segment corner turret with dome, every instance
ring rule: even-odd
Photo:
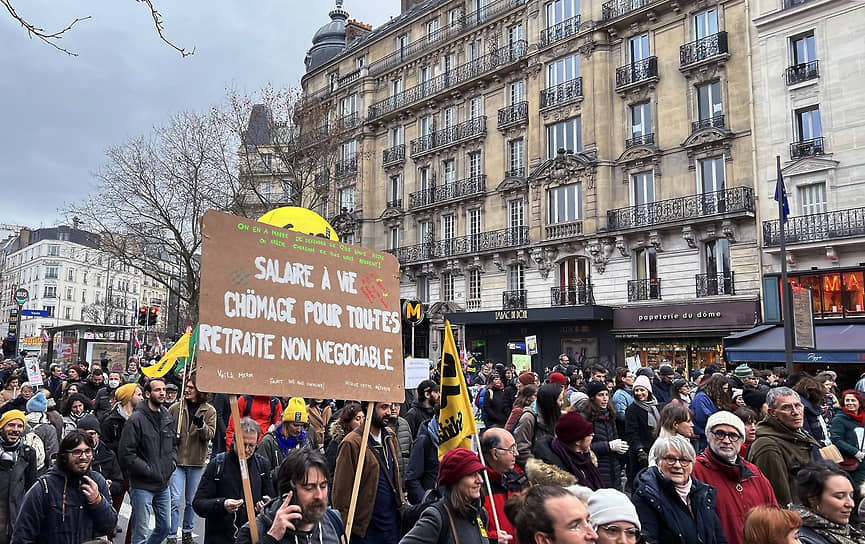
[[[305,58],[306,71],[310,72],[321,66],[342,53],[346,46],[346,23],[349,13],[342,9],[343,0],[336,0],[336,8],[329,13],[331,21],[320,28],[313,37],[312,45]]]

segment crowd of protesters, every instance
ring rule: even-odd
[[[102,537],[151,544],[252,542],[238,452],[244,452],[259,542],[330,543],[509,543],[598,542],[604,544],[791,544],[865,544],[865,394],[865,378],[840,391],[830,370],[818,374],[759,371],[742,364],[727,372],[713,365],[692,374],[668,364],[633,369],[575,366],[564,353],[541,375],[500,364],[470,361],[465,375],[481,432],[474,451],[456,447],[440,457],[438,417],[441,395],[435,368],[403,404],[376,403],[371,409],[356,401],[248,396],[237,398],[240,435],[235,435],[228,395],[200,392],[194,372],[174,371],[161,378],[147,379],[134,358],[123,368],[94,365],[47,366],[39,386],[30,385],[20,359],[0,362],[0,543],[79,543]],[[349,535],[345,534],[356,472],[362,474]],[[129,523],[121,527],[117,513],[126,499],[132,507]],[[358,466],[363,428],[369,428],[368,447],[362,466]],[[204,520],[204,536],[194,534],[196,518]]]

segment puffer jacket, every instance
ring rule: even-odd
[[[621,489],[621,456],[610,449],[609,442],[619,438],[615,420],[608,412],[598,416],[592,421],[587,413],[582,414],[593,424],[594,437],[590,447],[597,460],[597,465],[605,488]]]
[[[775,495],[770,483],[756,466],[740,458],[736,464],[728,464],[720,459],[708,448],[696,458],[692,474],[695,478],[715,488],[717,493],[716,509],[729,544],[744,544],[742,529],[745,515],[750,508],[763,505],[777,506]]]
[[[177,449],[177,465],[185,466],[204,467],[208,445],[216,432],[216,410],[207,402],[200,403],[191,418],[188,401],[182,400],[171,405],[168,410],[175,422],[177,421],[182,409],[182,417],[180,433],[180,442]],[[195,423],[200,417],[201,425]]]
[[[394,433],[396,437],[400,452],[397,461],[399,468],[401,479],[405,481],[406,472],[411,450],[413,439],[410,426],[404,418],[398,416],[392,418],[390,427]]]
[[[91,471],[88,475],[97,484],[101,498],[100,503],[90,506],[80,489],[80,477],[69,473],[55,465],[33,485],[27,493],[14,526],[11,544],[39,544],[49,542],[53,544],[79,544],[107,534],[116,527],[117,515],[112,506],[109,490],[104,478],[99,473]]]
[[[631,498],[641,523],[643,535],[647,544],[727,544],[726,537],[715,509],[716,497],[716,489],[692,477],[692,487],[688,497],[689,505],[685,504],[678,494],[672,481],[664,477],[657,467],[649,467],[638,475],[635,481],[635,490]]]
[[[791,503],[795,494],[792,475],[802,466],[818,458],[818,443],[806,432],[801,429],[794,431],[784,425],[774,417],[768,416],[757,425],[756,440],[752,443],[747,456],[749,461],[758,467],[772,485],[778,504],[785,507]]]
[[[177,445],[175,439],[174,420],[166,408],[160,406],[158,411],[150,410],[148,401],[141,401],[123,427],[118,450],[118,461],[130,480],[130,488],[136,488],[154,492],[158,492],[165,489],[176,466]]]
[[[426,492],[436,488],[439,462],[438,453],[438,424],[436,418],[432,418],[420,427],[417,437],[411,449],[406,474],[405,484],[409,502],[413,504],[420,504]]]
[[[17,460],[7,470],[0,466],[2,473],[0,478],[5,479],[8,486],[8,497],[3,497],[8,503],[8,512],[7,537],[11,535],[12,527],[21,508],[25,495],[37,479],[37,461],[35,449],[23,443],[23,436],[19,441],[17,453]]]
[[[447,544],[488,544],[485,529],[488,523],[487,512],[482,506],[479,500],[470,505],[468,511],[465,515],[461,515],[454,510],[448,492],[446,496],[424,510],[419,520],[409,532],[400,540],[400,544],[430,544],[434,543]],[[479,527],[478,520],[484,525]],[[458,536],[454,536],[454,529]]]

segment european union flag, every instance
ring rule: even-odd
[[[789,205],[787,195],[779,161],[777,168],[777,177],[774,200],[783,203],[780,216],[780,220],[786,224],[789,213]]]

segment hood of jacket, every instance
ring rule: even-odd
[[[432,444],[438,449],[439,444],[438,423],[437,419],[433,417],[426,424],[422,424],[419,428],[418,433],[418,438],[422,433],[428,436]]]
[[[786,426],[775,417],[767,416],[764,420],[759,423],[756,430],[756,439],[763,437],[769,437],[781,440],[814,446],[818,446],[816,440],[801,429],[795,431]]]
[[[529,458],[526,464],[526,474],[530,482],[535,485],[550,485],[564,487],[572,485],[576,483],[576,477],[572,474],[556,466],[544,462],[535,458]]]
[[[343,426],[338,418],[330,424],[329,429],[331,440],[336,442],[340,443],[347,433],[346,429]]]

